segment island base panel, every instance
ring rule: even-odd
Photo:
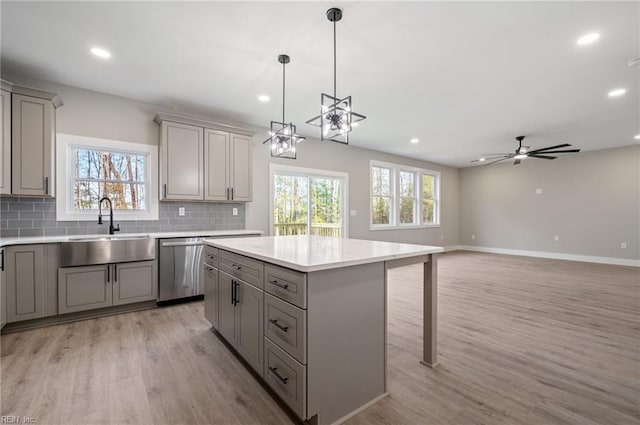
[[[308,416],[311,422],[320,425],[332,424],[349,417],[354,412],[385,395],[385,361],[386,337],[385,333],[386,309],[385,273],[383,262],[308,273],[308,374],[307,378]]]

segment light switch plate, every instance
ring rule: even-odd
[[[542,194],[543,191],[542,188],[537,188],[536,190],[536,194]]]
[[[357,212],[356,210],[350,210],[350,216],[356,216]]]
[[[185,207],[179,207],[178,210],[178,216],[185,216]]]

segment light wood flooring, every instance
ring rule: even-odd
[[[433,371],[419,364],[421,353],[421,265],[392,270],[389,276],[388,346],[390,396],[351,419],[349,425],[416,424],[557,424],[602,425],[640,424],[640,270],[635,268],[476,253],[460,252],[442,255],[439,260],[439,367]],[[199,302],[96,319],[5,335],[1,339],[1,414],[33,417],[36,424],[292,424],[292,420],[214,334],[203,317],[203,304]]]

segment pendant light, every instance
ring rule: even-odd
[[[321,93],[321,109],[319,115],[307,121],[307,123],[321,128],[321,140],[329,140],[345,144],[349,144],[349,134],[352,130],[354,124],[365,119],[366,117],[353,111],[351,96],[348,96],[341,99],[337,97],[337,91],[336,76],[337,72],[336,63],[336,23],[342,19],[342,10],[337,8],[331,8],[326,13],[328,20],[333,23],[333,33],[334,47],[333,51],[334,67],[334,75],[333,96],[325,93]]]
[[[270,137],[262,143],[264,144],[269,143],[271,147],[271,156],[292,159],[296,159],[296,145],[306,138],[296,134],[296,126],[291,123],[286,123],[285,118],[285,65],[290,62],[290,56],[282,54],[278,56],[278,62],[283,65],[283,79],[282,88],[283,92],[282,109],[282,122],[271,121],[269,133]]]

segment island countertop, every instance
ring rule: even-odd
[[[387,242],[302,235],[302,236],[253,237],[233,239],[203,239],[208,245],[242,255],[303,272],[311,272],[411,257],[443,252],[443,247]]]

